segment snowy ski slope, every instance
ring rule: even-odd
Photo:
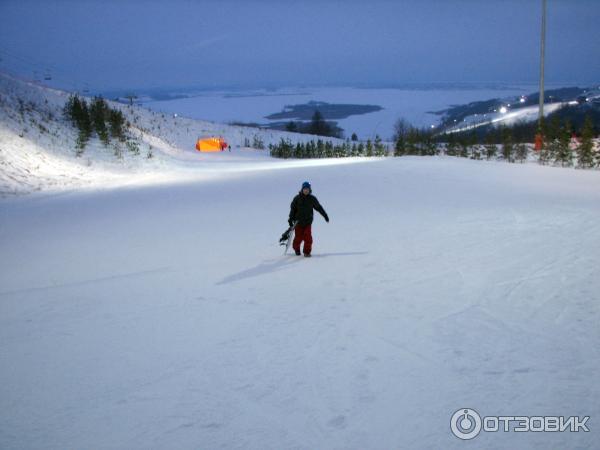
[[[600,393],[596,377],[600,369],[600,173],[442,158],[413,157],[371,163],[249,172],[180,184],[7,200],[0,206],[0,286],[0,448],[175,448],[314,449],[465,448],[448,430],[451,413],[469,406],[484,415],[600,415]],[[285,227],[289,203],[303,179],[309,179],[332,220],[328,225],[316,217],[313,259],[283,255],[276,242]],[[477,448],[595,448],[597,429],[589,433],[484,433],[476,438]]]
[[[272,160],[268,155],[268,150],[257,150],[244,146],[259,139],[265,148],[283,138],[295,143],[316,139],[314,136],[245,127],[234,126],[160,114],[143,108],[110,102],[112,107],[120,108],[132,125],[130,132],[140,144],[141,155],[135,156],[125,150],[122,160],[115,158],[113,149],[102,145],[96,137],[91,140],[81,157],[76,157],[76,130],[62,118],[62,112],[68,93],[22,81],[0,73],[0,197],[39,191],[54,192],[85,188],[100,189],[129,185],[143,185],[199,179],[212,176],[215,172],[234,171],[268,167],[284,167],[316,163],[312,162],[287,162]],[[232,147],[232,151],[224,154],[201,154],[194,150],[197,137],[207,135],[223,136]],[[150,149],[153,155],[151,159],[146,158]]]
[[[130,157],[116,164],[99,145],[77,161],[62,140],[74,138],[64,130],[19,138],[20,122],[4,110],[1,147],[3,185],[22,193],[38,189],[62,195],[7,196],[0,205],[0,448],[54,449],[77,448],[112,449],[334,449],[595,448],[598,442],[600,341],[600,172],[440,157],[301,162],[273,161],[258,152],[239,150],[210,159],[183,145],[202,128],[220,130],[236,145],[247,130],[188,122],[193,131],[163,133],[152,161]],[[484,415],[590,415],[590,433],[483,433],[471,442],[462,442],[450,433],[450,415],[467,406]],[[285,228],[290,200],[307,179],[332,220],[328,225],[315,216],[313,259],[283,255],[276,241]],[[138,111],[143,129],[159,116]]]

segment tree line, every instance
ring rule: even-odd
[[[525,161],[529,159],[531,145],[515,138],[513,127],[501,126],[483,136],[472,130],[468,132],[435,134],[435,130],[414,127],[400,118],[395,125],[394,146],[391,155],[398,157],[407,155],[432,156],[441,154],[474,159],[501,160],[512,163]],[[574,142],[572,130],[568,120],[563,121],[555,115],[545,127],[544,146],[536,156],[539,164],[556,164],[566,167],[574,165],[581,168],[600,167],[600,148],[594,146],[594,126],[591,118],[587,117],[582,125],[578,140]],[[339,144],[322,140],[293,143],[289,140],[281,139],[280,143],[268,145],[272,156],[279,158],[330,158],[370,156],[390,156],[390,151],[377,135],[375,141],[360,142],[347,140]]]
[[[320,139],[316,141],[300,142],[294,144],[288,139],[281,139],[279,143],[275,144],[269,144],[270,155],[277,158],[296,158],[300,159],[309,158],[330,158],[387,156],[389,150],[378,135],[374,141],[369,140],[365,143],[351,142],[347,140],[339,144],[335,144],[330,141],[324,141]]]
[[[285,129],[287,131],[305,134],[309,134],[327,137],[333,137],[338,138],[342,137],[342,130],[336,126],[335,122],[329,122],[325,120],[321,112],[317,108],[313,115],[310,122],[306,123],[299,121],[291,121],[286,124]]]
[[[136,154],[140,153],[138,144],[127,137],[126,129],[131,125],[126,120],[123,114],[120,110],[110,107],[106,101],[101,97],[95,97],[88,102],[85,98],[82,98],[77,95],[71,95],[65,104],[63,112],[65,117],[78,131],[78,135],[76,144],[77,150],[77,155],[80,156],[89,141],[95,134],[106,147],[114,140],[115,153],[119,156],[121,151],[118,143],[125,143],[128,149]]]
[[[500,159],[510,162],[525,162],[529,155],[529,146],[521,139],[515,136],[515,130],[519,131],[522,124],[514,126],[502,126],[490,128],[483,135],[479,129],[461,132],[436,134],[434,130],[416,128],[401,119],[395,125],[394,156],[413,155],[429,156],[442,153],[447,155],[475,159]],[[593,141],[595,133],[592,117],[587,116],[579,130],[579,136],[574,140],[574,132],[569,120],[561,120],[560,115],[553,115],[548,122],[543,124],[544,147],[536,154],[539,164],[556,164],[566,167],[575,165],[581,168],[600,167],[600,149],[595,148]]]

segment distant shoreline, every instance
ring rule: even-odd
[[[225,97],[251,97],[305,95],[313,90],[328,89],[386,90],[409,91],[442,91],[451,90],[455,91],[484,90],[495,90],[500,91],[520,89],[537,89],[538,84],[533,82],[513,83],[476,82],[472,83],[423,83],[387,85],[338,85],[282,86],[278,87],[260,86],[215,86],[209,87],[187,86],[180,86],[145,88],[128,88],[97,90],[95,94],[111,99],[124,97],[135,93],[142,103],[152,101],[167,101],[206,95],[211,94],[219,94]],[[546,83],[547,88],[573,87],[584,84],[578,83]]]

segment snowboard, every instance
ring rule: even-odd
[[[295,227],[297,223],[298,222],[294,222],[282,235],[280,238],[279,243],[281,246],[285,246],[284,253],[284,255],[286,255],[292,242],[293,242],[294,236]]]

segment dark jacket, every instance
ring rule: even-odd
[[[329,221],[327,214],[315,196],[310,193],[306,196],[301,192],[295,196],[291,204],[289,218],[289,222],[298,221],[298,225],[303,226],[312,224],[313,220],[313,209],[318,211],[325,219],[327,221]]]

